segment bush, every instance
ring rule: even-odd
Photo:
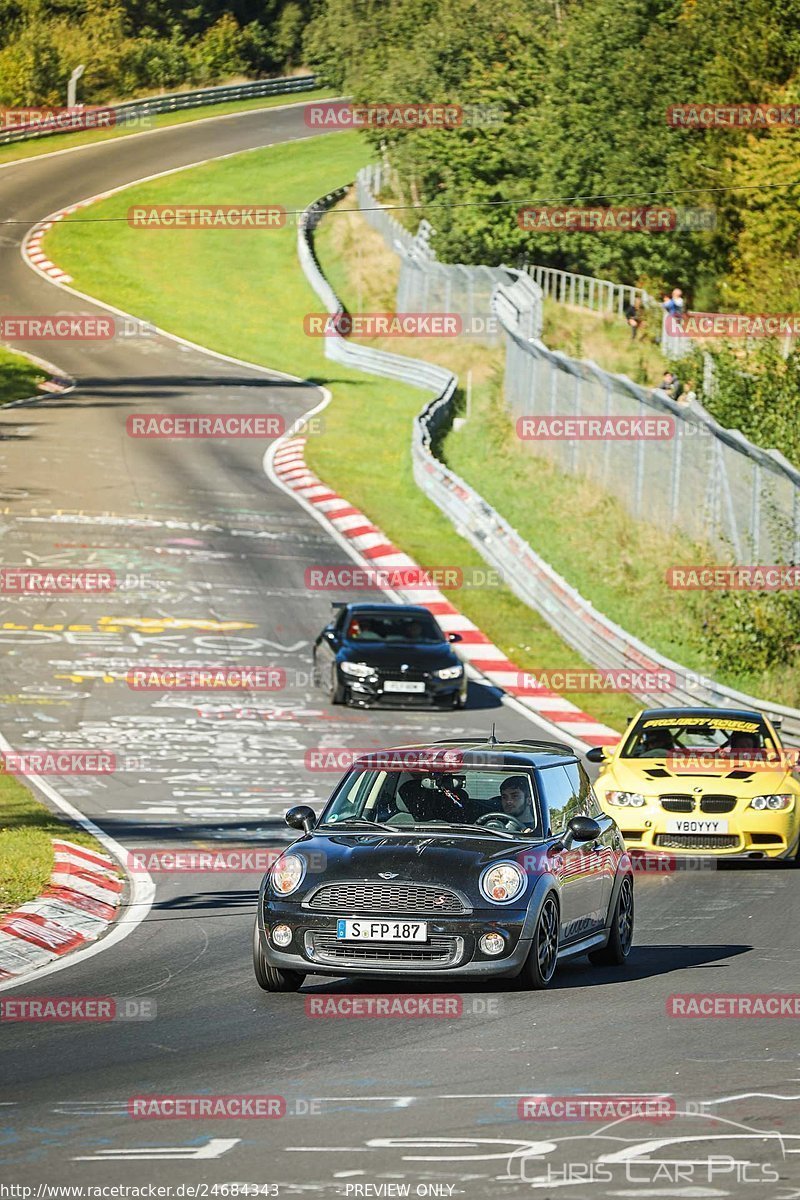
[[[12,107],[65,104],[67,83],[70,72],[62,61],[53,26],[49,24],[31,24],[21,30],[18,36],[0,51],[0,103]]]
[[[193,62],[202,82],[212,84],[232,75],[243,74],[247,65],[247,55],[248,39],[234,18],[230,13],[226,13],[193,45],[191,53]]]

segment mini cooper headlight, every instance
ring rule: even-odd
[[[355,677],[364,678],[374,673],[374,668],[366,663],[345,661],[340,663],[340,667],[343,673]]]
[[[767,795],[757,796],[752,799],[749,806],[757,810],[768,810],[775,811],[788,809],[791,805],[793,798],[792,794],[779,794],[775,795]]]
[[[442,680],[447,680],[459,678],[463,672],[463,667],[460,665],[438,669],[434,673],[436,677]]]
[[[287,854],[278,859],[272,868],[270,878],[272,889],[280,896],[288,896],[298,888],[304,877],[306,868],[305,861],[297,855]]]
[[[513,901],[525,888],[525,877],[522,871],[515,863],[505,862],[488,868],[482,874],[480,880],[480,890],[487,899],[494,903],[504,904]]]
[[[611,805],[634,807],[643,807],[646,803],[645,797],[642,794],[623,791],[610,791],[606,793],[606,799]]]

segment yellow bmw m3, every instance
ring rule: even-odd
[[[602,767],[594,787],[602,808],[615,819],[630,851],[715,855],[728,858],[765,859],[800,858],[800,778],[798,774],[798,751],[782,746],[775,723],[757,711],[730,709],[684,708],[642,710],[633,719],[616,747],[595,747],[585,756]]]

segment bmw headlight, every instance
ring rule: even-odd
[[[449,680],[459,678],[463,672],[463,668],[461,665],[457,665],[436,670],[434,673],[436,677],[442,680]]]
[[[297,890],[303,880],[306,869],[305,861],[300,856],[293,854],[288,854],[280,857],[271,868],[270,880],[273,891],[280,896],[287,896]]]
[[[340,663],[340,667],[343,673],[349,675],[360,678],[364,678],[374,673],[374,668],[366,663],[345,661]]]
[[[518,897],[525,887],[525,877],[523,871],[515,863],[505,862],[486,869],[481,876],[479,885],[482,893],[487,899],[494,903],[504,904],[512,901]]]
[[[642,794],[623,791],[610,791],[606,793],[606,801],[613,805],[631,807],[643,807],[646,803],[646,799]]]
[[[793,798],[792,794],[777,794],[775,795],[767,795],[757,796],[752,799],[749,806],[754,809],[763,811],[766,810],[776,811],[788,809],[791,805]]]

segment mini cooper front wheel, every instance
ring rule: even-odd
[[[588,957],[593,964],[619,966],[624,964],[629,954],[632,943],[634,919],[634,906],[633,885],[630,877],[626,876],[622,882],[616,904],[608,941],[606,946],[589,953]]]
[[[305,974],[301,972],[282,970],[271,966],[266,960],[261,943],[257,919],[254,926],[253,949],[253,959],[254,971],[258,984],[263,990],[271,992],[291,992],[299,990],[305,979]]]
[[[538,918],[529,955],[518,978],[523,986],[533,990],[542,990],[549,986],[555,972],[559,946],[559,910],[554,896],[550,894],[545,900]]]

